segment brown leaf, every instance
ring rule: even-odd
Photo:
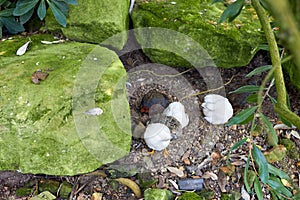
[[[224,172],[220,170],[218,174],[218,184],[223,194],[224,192],[225,194],[226,190],[225,187],[227,183],[227,178]]]
[[[224,172],[226,174],[230,176],[231,175],[235,172],[235,166],[233,165],[229,166],[231,167],[225,166],[220,167],[220,170]]]

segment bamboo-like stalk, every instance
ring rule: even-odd
[[[259,0],[251,0],[252,4],[258,16],[264,32],[270,49],[270,54],[273,68],[274,66],[274,73],[275,83],[277,94],[277,102],[274,108],[277,113],[283,116],[294,125],[298,128],[300,129],[300,117],[298,116],[290,110],[289,109],[287,105],[286,90],[283,73],[282,70],[281,62],[276,40],[274,34],[270,25],[268,17],[264,9],[260,4]],[[281,0],[279,1],[274,1],[269,4],[276,4],[286,0]],[[283,10],[283,8],[281,8],[283,13],[286,13],[284,14],[291,12],[288,10]],[[300,39],[299,37],[299,41],[300,43]],[[285,21],[282,22],[285,23]]]

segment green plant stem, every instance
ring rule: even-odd
[[[259,0],[251,0],[252,4],[258,16],[266,37],[267,41],[269,45],[272,64],[273,67],[275,68],[274,71],[275,84],[277,93],[277,102],[274,107],[275,111],[283,116],[294,125],[298,128],[300,128],[300,117],[288,109],[286,95],[286,89],[283,75],[280,57],[278,49],[276,40],[270,25],[268,17],[263,7],[260,5]],[[278,1],[274,2],[272,4],[276,4]]]
[[[299,33],[297,24],[294,17],[291,9],[287,0],[281,0],[274,2],[276,1],[267,0],[268,5],[271,10],[273,16],[278,20],[280,27],[280,32],[279,37],[291,52],[293,56],[295,65],[297,66],[297,70],[299,74],[300,72],[300,55],[299,51],[300,47],[300,33]]]

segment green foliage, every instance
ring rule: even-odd
[[[268,73],[261,86],[247,85],[239,88],[231,93],[247,93],[249,94],[246,100],[249,103],[255,103],[257,104],[240,112],[227,123],[228,126],[235,124],[243,124],[248,123],[252,118],[251,130],[249,140],[243,139],[234,144],[227,155],[227,165],[230,165],[229,158],[230,154],[234,149],[238,148],[247,141],[249,141],[249,153],[244,172],[244,181],[245,187],[248,193],[255,193],[258,200],[262,200],[263,198],[262,184],[267,185],[271,194],[273,199],[299,199],[299,191],[294,197],[291,191],[295,188],[283,184],[287,182],[291,183],[291,180],[287,174],[279,169],[268,163],[267,157],[268,155],[266,151],[265,155],[254,142],[252,139],[254,136],[255,128],[257,125],[258,120],[255,119],[258,118],[263,128],[261,131],[265,131],[267,136],[266,141],[269,146],[273,146],[273,149],[281,149],[281,145],[278,145],[278,138],[271,122],[262,112],[262,104],[265,98],[269,98],[274,105],[277,104],[277,100],[268,93],[273,84],[274,79],[272,81],[274,70],[271,65],[267,65],[256,68],[245,77],[252,77],[267,71]],[[244,0],[238,0],[227,6],[220,18],[220,23],[227,20],[230,21],[234,20],[241,12],[245,2]],[[290,122],[286,120],[286,116],[278,115],[286,125],[291,126]],[[266,9],[268,9],[268,5],[265,0],[259,0],[260,4]],[[270,50],[269,45],[261,45],[260,49]],[[289,97],[287,94],[286,97],[287,107],[289,107]],[[257,165],[253,165],[254,171],[250,169],[251,162]],[[219,0],[213,0],[212,3],[221,2],[226,2]],[[269,87],[265,87],[269,81]]]
[[[232,118],[231,119],[231,120],[225,125],[230,126],[234,124],[244,124],[248,123],[252,118],[253,120],[254,114],[255,112],[258,107],[259,106],[254,106],[252,107],[251,107],[242,111]]]
[[[269,173],[267,160],[266,159],[262,152],[259,150],[257,146],[253,144],[252,148],[251,153],[255,162],[258,166],[260,180],[264,183],[266,183],[269,178]]]
[[[219,23],[225,22],[227,18],[229,21],[230,22],[234,20],[240,13],[241,12],[245,2],[245,0],[238,0],[228,6],[223,13],[219,21]],[[220,2],[220,0],[214,0],[213,3]]]
[[[59,24],[65,27],[66,25],[66,18],[69,9],[68,4],[77,5],[77,0],[18,0],[14,1],[10,0],[0,0],[0,39],[2,36],[2,28],[5,27],[10,33],[15,34],[19,32],[23,32],[25,30],[23,25],[30,20],[35,13],[42,21],[46,16],[46,11],[49,6],[55,18]]]

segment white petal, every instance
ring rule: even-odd
[[[189,121],[188,115],[185,113],[185,109],[183,105],[179,102],[174,102],[170,104],[169,105],[165,110],[163,113],[164,115],[168,116],[173,117],[180,122],[180,123],[182,127],[183,128],[188,125]]]
[[[85,110],[85,114],[92,115],[93,116],[97,116],[102,114],[103,112],[104,111],[100,108],[94,108],[90,109],[86,111]]]
[[[166,148],[169,144],[171,139],[172,139],[171,134],[169,129],[166,125],[159,123],[154,123],[148,125],[144,134],[144,139],[148,147],[154,150],[160,151]]]
[[[232,106],[228,100],[228,99],[220,95],[214,94],[209,94],[204,97],[204,103],[202,103],[203,111],[203,112],[205,116],[204,118],[209,122],[213,124],[225,124],[231,118],[233,114],[233,110]]]
[[[24,55],[30,42],[29,40],[28,42],[27,42],[17,50],[16,55]]]

